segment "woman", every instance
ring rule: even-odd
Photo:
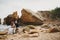
[[[12,20],[11,24],[11,28],[13,28],[13,33],[17,32],[16,31],[16,26],[14,22]]]
[[[10,25],[12,26],[8,29],[8,34],[12,34],[16,33],[16,27],[14,22],[12,20]]]

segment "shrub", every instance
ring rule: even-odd
[[[55,8],[55,9],[51,11],[51,18],[55,19],[60,18],[60,8],[56,7],[58,8]]]

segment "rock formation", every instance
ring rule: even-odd
[[[0,19],[0,25],[1,23],[1,17]]]
[[[22,15],[19,19],[19,17],[16,10],[16,12],[13,12],[13,14],[11,14],[4,18],[4,24],[8,24],[9,25],[11,21],[13,21],[17,20],[19,26],[20,25],[39,25],[43,24],[43,21],[47,20],[49,18],[50,14],[49,15],[50,11],[39,11],[36,13],[31,10],[27,9],[22,9],[21,11]]]
[[[42,21],[49,19],[50,19],[50,11],[38,11],[36,14],[39,16]]]
[[[22,15],[20,19],[22,23],[26,25],[26,24],[31,25],[39,25],[43,24],[42,19],[41,21],[38,15],[36,15],[36,13],[28,9],[22,9],[21,11]]]
[[[4,20],[3,24],[5,24],[10,25],[11,21],[13,21],[18,20],[19,16],[18,17],[17,11],[15,12],[12,13],[14,14],[11,14],[4,18]]]

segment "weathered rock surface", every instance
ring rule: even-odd
[[[0,35],[3,35],[8,33],[8,31],[0,31]]]
[[[50,19],[50,11],[37,11],[36,15],[37,14],[39,16],[42,21],[46,21]]]
[[[23,24],[27,24],[34,25],[39,25],[43,24],[42,20],[39,20],[41,19],[37,16],[39,15],[36,15],[36,13],[28,9],[22,9],[21,12],[22,14],[21,19],[20,19]]]
[[[8,37],[6,35],[0,35],[0,40],[4,40]]]
[[[11,14],[4,18],[4,20],[3,24],[5,24],[10,25],[11,21],[14,21],[18,19],[19,17],[17,13],[17,11],[15,12],[12,13],[14,14]]]
[[[0,25],[1,23],[1,17],[0,19]]]

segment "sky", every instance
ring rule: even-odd
[[[57,7],[60,7],[60,0],[0,0],[0,18],[3,18],[10,14],[11,14],[15,11],[17,11],[19,16],[21,17],[21,11],[23,8],[28,9],[30,9],[35,12],[37,11],[44,10],[51,10]]]

